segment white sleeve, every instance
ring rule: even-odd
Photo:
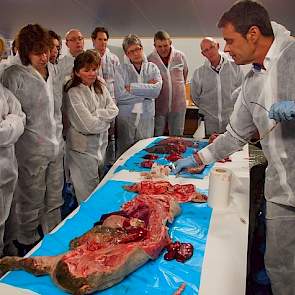
[[[2,99],[7,102],[9,109],[9,113],[6,118],[3,119],[0,124],[0,147],[4,147],[15,143],[24,131],[25,118],[25,114],[22,112],[20,103],[12,93],[7,89],[3,87],[3,93],[4,97]]]
[[[121,66],[118,66],[115,71],[115,80],[114,87],[115,97],[119,105],[120,104],[130,104],[142,102],[144,101],[144,97],[134,96],[136,95],[132,94],[125,89],[125,82],[123,76],[124,76],[123,73]]]
[[[131,94],[145,98],[148,98],[153,99],[158,97],[160,93],[162,86],[162,78],[160,72],[160,71],[156,65],[150,62],[149,67],[151,71],[152,69],[152,73],[151,78],[154,80],[158,81],[158,82],[154,84],[144,83],[130,83],[130,92]]]
[[[103,86],[103,94],[106,98],[106,104],[105,108],[98,109],[96,112],[96,115],[106,122],[110,122],[117,116],[119,111],[117,106],[116,105],[109,92],[105,86]]]
[[[204,164],[207,164],[214,161],[220,160],[241,149],[247,142],[254,135],[257,130],[252,118],[252,115],[244,102],[243,97],[243,91],[241,91],[234,107],[234,110],[230,118],[230,122],[227,126],[227,130],[224,134],[219,136],[214,142],[205,148],[198,152],[201,159]]]
[[[72,87],[68,93],[66,97],[67,101],[67,111],[69,120],[71,124],[77,131],[83,134],[96,134],[100,133],[104,131],[109,127],[109,123],[104,120],[100,117],[95,114],[92,114],[82,101],[80,97]]]

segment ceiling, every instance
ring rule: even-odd
[[[8,39],[13,39],[18,30],[23,26],[29,23],[39,23],[45,27],[55,31],[62,36],[71,28],[78,28],[86,37],[90,37],[92,30],[97,26],[103,26],[107,27],[110,33],[111,37],[121,37],[130,33],[134,33],[142,37],[152,37],[157,30],[163,29],[169,32],[172,37],[199,37],[207,35],[216,36],[220,36],[220,31],[215,27],[218,20],[224,11],[228,9],[235,1],[229,0],[153,0],[146,1],[142,0],[26,0],[1,0],[0,35]],[[279,22],[284,25],[295,35],[295,20],[294,16],[295,0],[264,0],[262,2],[269,12],[272,20]]]

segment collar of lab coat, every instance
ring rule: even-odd
[[[175,54],[175,50],[176,50],[173,46],[172,44],[171,46],[171,50],[169,58],[169,60],[168,65],[170,62],[170,61],[174,55]],[[155,47],[153,51],[153,52],[156,56],[157,58],[163,62],[159,54],[156,49]]]
[[[106,48],[105,53],[101,56],[99,52],[98,50],[98,52],[100,56],[101,59],[105,57],[110,51],[109,48]]]
[[[283,26],[273,21],[271,23],[273,29],[274,35],[274,40],[264,60],[263,64],[266,70],[268,70],[273,62],[279,58],[280,54],[282,51],[282,44],[290,38],[290,31],[289,31]]]
[[[219,51],[219,53],[221,57],[222,59],[223,57],[223,61],[222,61],[220,69],[222,69],[222,68],[224,65],[225,64],[230,61],[228,55],[223,52]],[[208,67],[208,68],[212,68],[210,61],[206,58],[205,57],[204,65]]]

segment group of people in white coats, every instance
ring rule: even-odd
[[[61,39],[55,32],[49,31],[37,24],[30,24],[20,30],[16,39],[17,54],[1,63],[0,70],[2,92],[0,100],[19,107],[4,108],[1,123],[1,133],[9,126],[6,136],[11,136],[11,141],[3,140],[11,152],[11,160],[1,175],[1,199],[0,254],[15,254],[24,255],[39,241],[43,234],[50,232],[61,220],[60,209],[63,203],[62,192],[64,184],[64,177],[67,171],[73,184],[78,202],[85,200],[93,191],[101,179],[108,141],[108,131],[116,118],[118,129],[117,144],[118,156],[138,140],[154,136],[155,101],[163,90],[161,73],[157,65],[147,60],[141,41],[136,35],[129,35],[125,37],[122,44],[125,55],[124,63],[120,65],[119,60],[106,46],[109,36],[106,28],[98,27],[92,32],[93,50],[84,51],[84,37],[78,29],[71,29],[65,37],[69,53],[60,60]],[[178,98],[171,95],[174,91],[181,93],[182,107],[181,111],[185,113],[185,83],[187,72],[187,66],[184,58],[175,61],[175,50],[170,48],[171,53],[171,69],[178,80],[176,90],[168,86],[169,98],[164,97],[172,106],[167,112],[175,110],[172,101]],[[8,168],[13,176],[8,183],[4,176]],[[182,135],[183,127],[179,126],[175,135]],[[9,202],[1,201],[9,197]],[[18,118],[12,113],[17,111]],[[16,123],[11,123],[12,118]],[[180,125],[184,124],[183,118]]]
[[[4,240],[8,249],[13,239],[18,249],[30,249],[40,238],[40,226],[43,233],[47,233],[60,222],[60,208],[63,202],[62,193],[64,178],[64,140],[61,130],[65,129],[67,163],[79,202],[85,200],[95,188],[100,178],[100,168],[104,161],[108,140],[108,129],[116,117],[118,156],[138,140],[156,135],[162,135],[167,125],[170,135],[183,136],[185,109],[185,87],[188,71],[184,54],[174,48],[167,32],[159,31],[154,36],[155,50],[146,58],[141,41],[136,35],[128,35],[123,39],[124,62],[120,65],[118,60],[106,47],[109,36],[107,30],[99,28],[91,34],[95,50],[83,50],[84,38],[79,30],[70,30],[65,37],[70,54],[56,63],[61,41],[54,43],[47,30],[38,25],[26,25],[18,34],[16,41],[18,54],[1,69],[0,106],[0,135],[1,139],[0,164],[0,255],[3,254]],[[229,53],[233,61],[221,53],[215,40],[207,37],[201,43],[201,51],[208,61],[195,71],[191,84],[193,98],[205,117],[208,135],[214,131],[222,133],[211,145],[190,157],[176,162],[175,174],[186,167],[209,163],[227,156],[247,144],[258,129],[262,148],[268,161],[266,177],[266,224],[267,232],[266,255],[266,268],[271,281],[274,294],[295,294],[294,272],[295,242],[292,232],[295,218],[294,175],[292,168],[295,117],[294,86],[294,40],[283,26],[270,21],[268,14],[264,7],[253,1],[245,0],[237,3],[223,15],[218,24],[226,41],[225,52]],[[238,65],[254,64],[244,79]],[[52,65],[49,61],[50,52],[52,59]],[[62,108],[64,113],[64,123],[62,119]]]

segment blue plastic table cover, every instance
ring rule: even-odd
[[[186,283],[186,288],[182,294],[198,294],[200,283],[200,278],[206,242],[212,209],[208,207],[206,203],[201,204],[193,203],[185,203],[181,205],[182,212],[169,227],[169,232],[173,241],[190,242],[194,247],[194,253],[191,259],[184,263],[176,262],[175,260],[169,261],[163,260],[164,252],[154,261],[151,260],[128,276],[124,280],[110,288],[93,294],[111,295],[116,294],[136,294],[171,295],[179,288],[182,283]],[[102,214],[119,210],[120,206],[134,197],[135,193],[125,191],[121,186],[132,183],[128,182],[110,180],[93,194],[87,201],[82,203],[78,212],[71,218],[67,219],[63,226],[57,231],[44,237],[41,247],[34,252],[33,256],[53,256],[68,251],[69,247],[69,242],[74,238],[81,235],[92,228],[93,224],[100,219]],[[37,277],[24,271],[12,271],[5,277],[0,282],[23,288],[28,289],[43,295],[59,295],[67,293],[56,286],[48,275]]]
[[[117,167],[114,173],[116,173],[122,170],[126,170],[139,172],[146,171],[144,172],[150,171],[150,168],[145,168],[140,166],[140,163],[144,161],[143,156],[150,154],[143,149],[132,156],[128,159],[127,159],[125,163]],[[187,173],[181,170],[181,176],[187,178],[202,179],[207,176],[214,165],[214,162],[206,166],[202,173],[196,174]],[[187,157],[208,145],[208,143],[204,141],[198,141],[198,148],[192,147],[188,147],[184,153],[182,153],[182,157]],[[171,162],[166,159],[167,154],[156,154],[159,158],[153,161],[161,165],[169,165]],[[145,147],[146,148],[154,146],[155,144],[164,139],[165,138],[157,138]]]

